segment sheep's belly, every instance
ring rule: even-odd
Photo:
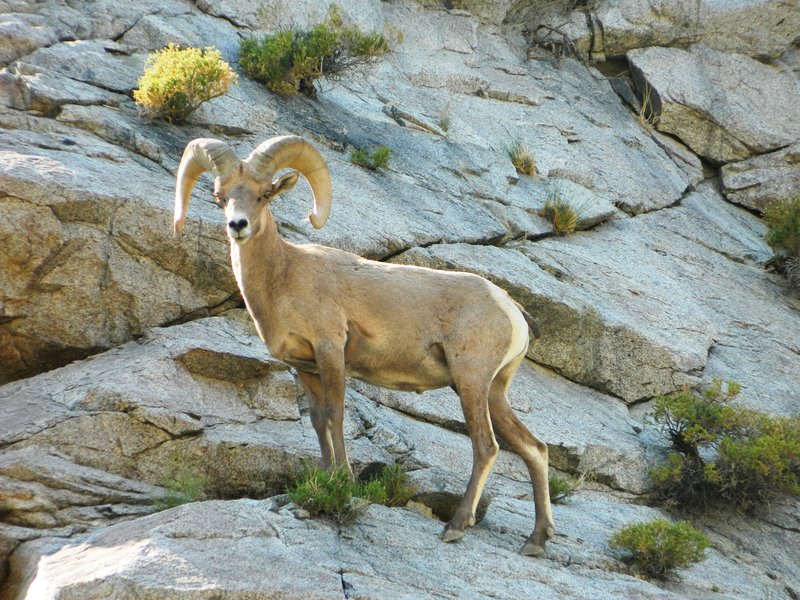
[[[386,373],[377,375],[371,374],[364,374],[356,372],[348,372],[348,375],[376,386],[401,391],[411,391],[419,393],[428,390],[451,386],[453,384],[452,380],[449,376],[445,377],[419,377],[416,372],[417,377],[412,379],[407,376],[399,375],[395,377],[386,377]]]

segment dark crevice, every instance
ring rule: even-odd
[[[387,252],[387,253],[378,257],[366,257],[381,262],[386,262],[393,258],[411,250],[418,249],[423,249],[439,245],[459,244],[463,244],[479,246],[489,246],[502,247],[508,241],[513,241],[507,239],[506,234],[495,236],[489,238],[471,241],[456,241],[450,242],[440,239],[421,244],[401,247],[394,251]]]

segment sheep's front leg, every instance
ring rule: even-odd
[[[343,467],[350,471],[350,467],[345,444],[343,430],[345,383],[344,344],[339,345],[330,341],[319,343],[314,349],[315,360],[319,373],[317,380],[318,413],[317,418],[319,425],[332,449],[332,463],[337,466]]]
[[[324,468],[329,469],[333,463],[334,455],[332,433],[328,425],[329,421],[328,415],[324,409],[322,388],[322,384],[319,376],[315,374],[298,371],[297,375],[304,387],[309,403],[309,409],[311,422],[318,438]]]

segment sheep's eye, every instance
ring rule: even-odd
[[[221,208],[224,208],[227,202],[227,199],[223,198],[220,194],[215,194],[214,196],[216,205]]]

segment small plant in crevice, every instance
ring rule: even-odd
[[[452,123],[451,116],[451,106],[449,102],[448,102],[444,109],[440,112],[438,121],[438,125],[441,130],[446,133],[448,132],[450,128]]]
[[[653,100],[653,89],[649,82],[645,82],[640,99],[640,103],[637,120],[643,128],[650,130],[658,124],[658,117],[655,111]]]
[[[197,464],[190,460],[176,455],[169,463],[167,473],[161,482],[161,486],[167,491],[157,502],[158,509],[172,508],[179,505],[206,499],[209,485],[208,477]]]
[[[353,480],[347,468],[337,467],[328,470],[306,465],[297,481],[288,491],[289,498],[298,506],[309,511],[312,516],[324,516],[340,524],[350,524],[372,504],[383,504],[387,506],[403,506],[415,491],[408,483],[407,475],[400,466],[387,467],[376,477],[366,481]]]
[[[764,209],[764,221],[768,228],[766,240],[775,254],[775,264],[779,270],[784,272],[792,288],[800,292],[800,192],[790,198],[772,202]]]
[[[564,197],[559,188],[553,188],[549,197],[542,208],[538,211],[539,216],[545,219],[551,223],[554,232],[562,236],[574,232],[579,224],[581,209],[572,202]]]
[[[505,149],[506,154],[511,161],[517,172],[525,175],[532,176],[536,174],[535,160],[524,141],[516,137]]]
[[[401,465],[396,464],[385,467],[372,481],[376,481],[386,492],[386,499],[380,503],[390,507],[404,506],[411,498],[416,493],[417,489],[410,481],[406,470]]]
[[[376,148],[369,154],[365,151],[361,149],[355,149],[351,155],[351,162],[356,165],[371,170],[377,170],[383,168],[387,168],[391,157],[391,151],[388,147],[381,145]]]
[[[676,568],[684,568],[704,559],[705,550],[710,546],[708,538],[701,532],[686,522],[671,523],[664,519],[658,519],[650,522],[633,524],[617,531],[610,540],[610,547],[625,551],[625,560],[641,573],[655,579],[663,579]]]
[[[578,480],[572,481],[555,475],[551,476],[548,481],[549,495],[552,503],[562,503],[570,496],[580,488],[585,478],[585,473]]]
[[[673,448],[665,464],[651,470],[654,497],[660,501],[683,509],[700,510],[711,508],[729,508],[752,512],[768,506],[770,502],[781,495],[800,495],[800,417],[778,417],[730,404],[741,390],[737,383],[714,380],[702,395],[686,390],[678,395],[656,398],[653,417],[671,443]]]
[[[251,37],[243,39],[240,44],[240,64],[249,76],[266,85],[270,90],[284,94],[302,93],[310,97],[315,97],[317,92],[315,82],[323,77],[334,81],[354,69],[371,64],[390,50],[388,39],[382,33],[365,33],[356,25],[346,25],[338,7],[331,4],[327,17],[321,22],[306,30],[294,27],[288,28],[281,26],[276,33],[268,35],[259,40]]]
[[[227,93],[238,77],[221,57],[220,53],[212,48],[182,48],[172,43],[163,49],[149,54],[144,75],[138,81],[139,88],[133,91],[133,98],[147,116],[163,119],[171,123],[179,123],[183,121],[204,102]]]

